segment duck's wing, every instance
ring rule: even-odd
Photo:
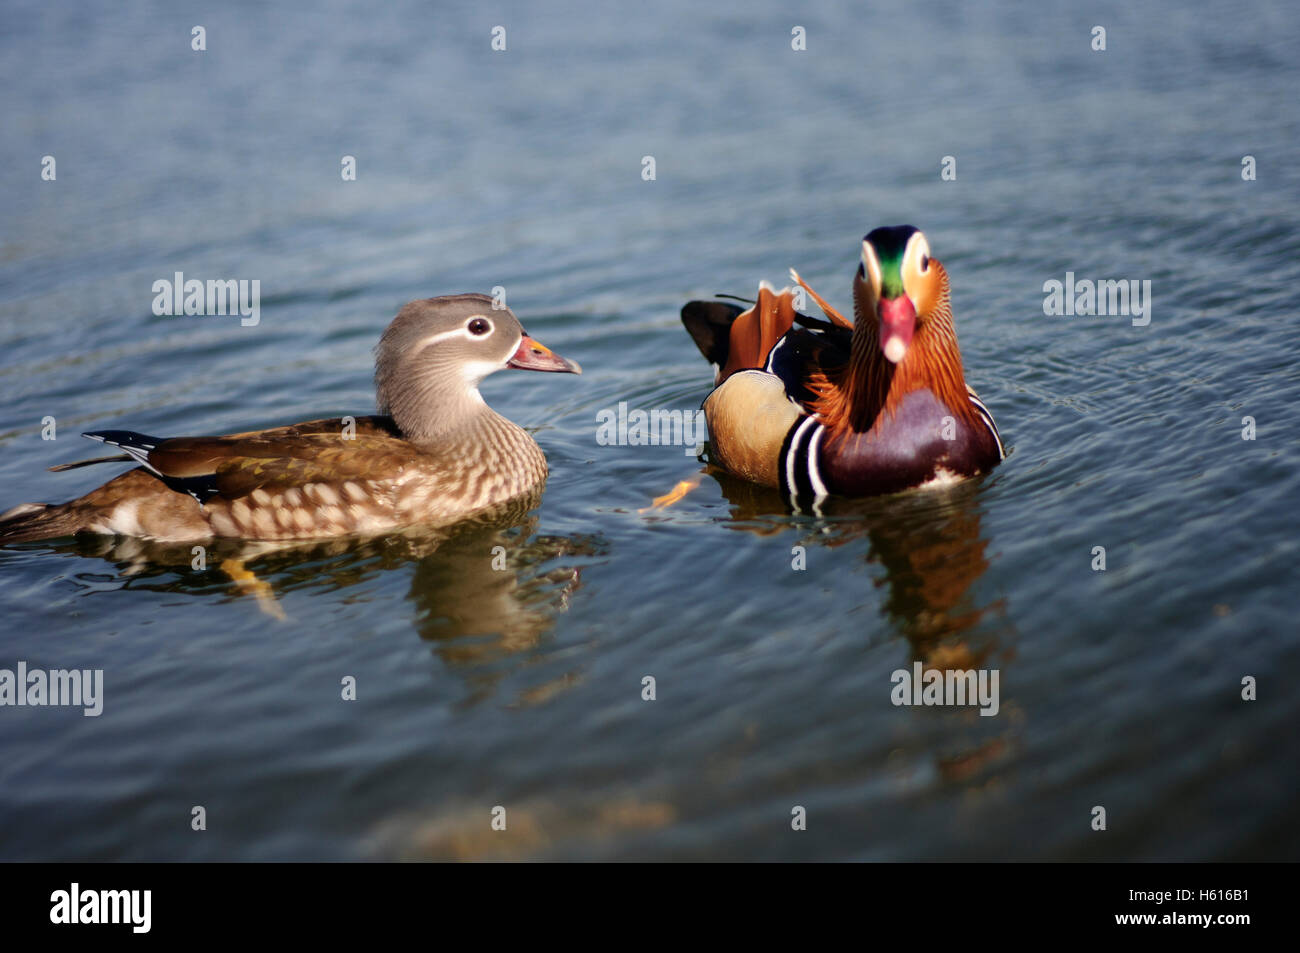
[[[702,336],[696,331],[707,324],[707,342],[700,348],[719,366],[718,383],[704,403],[714,462],[750,481],[773,487],[781,486],[781,471],[791,441],[808,417],[807,403],[815,397],[807,385],[812,377],[835,372],[847,362],[850,353],[852,330],[834,322],[811,318],[796,312],[791,290],[776,292],[764,284],[753,307],[743,313],[731,305],[694,302],[683,311],[683,319],[699,344]],[[720,334],[725,321],[727,335]]]
[[[780,379],[788,397],[806,409],[816,396],[808,386],[814,377],[835,377],[848,362],[851,351],[851,330],[829,325],[825,330],[815,331],[804,328],[795,328],[786,333],[769,355],[764,370]]]
[[[819,428],[811,421],[807,404],[815,397],[807,385],[812,375],[832,373],[847,362],[851,345],[851,331],[837,326],[820,331],[792,327],[778,340],[761,368],[742,368],[731,374],[709,394],[704,403],[713,459],[724,468],[751,481],[774,488],[794,485],[794,461],[810,452],[810,440]]]
[[[730,334],[732,325],[745,309],[726,302],[694,300],[689,302],[682,308],[681,317],[684,325],[700,351],[716,370],[720,370],[727,362],[730,346]]]
[[[230,501],[251,494],[259,489],[272,490],[316,484],[336,484],[367,479],[377,473],[398,471],[416,451],[401,438],[389,417],[361,417],[324,419],[280,428],[221,436],[160,439],[129,431],[97,431],[85,436],[116,446],[163,480],[172,489],[190,494],[202,503],[218,495]]]
[[[744,310],[730,303],[698,301],[689,302],[682,310],[683,323],[701,351],[717,370],[715,384],[720,384],[737,371],[765,368],[773,350],[796,324],[823,330],[833,329],[834,324],[801,314],[795,309],[793,292],[789,288],[775,291],[765,282],[760,285],[756,303]]]

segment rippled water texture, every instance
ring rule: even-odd
[[[536,433],[553,471],[540,507],[505,524],[250,555],[261,595],[179,552],[128,540],[68,540],[0,549],[0,666],[103,668],[105,712],[0,707],[0,858],[15,859],[561,858],[566,859],[1297,858],[1297,463],[1297,61],[1300,19],[1294,4],[1182,5],[837,4],[791,13],[777,3],[606,6],[359,4],[304,13],[249,3],[191,12],[174,3],[90,8],[9,2],[1,14],[0,505],[77,496],[108,474],[44,469],[95,452],[78,431],[118,427],[165,435],[223,432],[372,409],[371,348],[399,305],[416,297],[502,286],[528,331],[587,370],[584,376],[499,374],[483,387],[489,403]],[[950,273],[963,360],[1013,452],[992,476],[947,490],[836,505],[822,518],[790,514],[773,494],[714,473],[680,447],[600,446],[595,425],[603,408],[697,408],[711,376],[677,318],[686,299],[783,283],[789,265],[843,308],[865,231],[906,220],[923,228]],[[261,320],[154,317],[151,284],[174,274],[261,280]],[[1000,672],[1000,712],[891,705],[891,673],[914,663]],[[1043,284],[1066,275],[1151,281],[1151,319],[1045,316]],[[701,484],[673,507],[647,511],[653,498],[697,477]],[[190,831],[192,806],[207,808],[207,832]],[[341,156],[357,157],[357,181],[341,180]],[[205,26],[207,51],[190,50],[192,25]],[[1107,27],[1107,50],[1090,49],[1092,26]],[[507,808],[507,831],[490,830],[492,807]],[[1091,830],[1093,806],[1107,808],[1107,832]],[[1258,679],[1258,701],[1241,700],[1243,677]],[[506,26],[507,51],[491,50],[493,26]],[[44,155],[57,158],[57,180],[40,179]],[[807,51],[791,50],[793,26],[806,27]],[[43,417],[57,419],[57,441],[41,440]],[[793,807],[807,809],[807,831],[791,830]]]

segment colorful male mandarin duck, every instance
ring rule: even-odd
[[[380,416],[325,419],[267,430],[212,437],[156,438],[128,431],[96,431],[84,435],[122,449],[124,454],[55,467],[57,471],[106,461],[138,462],[141,466],[66,504],[22,504],[0,515],[0,544],[87,532],[183,541],[225,537],[259,540],[285,540],[382,533],[415,525],[446,525],[523,496],[541,485],[549,472],[543,452],[528,433],[487,406],[477,388],[483,377],[505,368],[580,373],[577,363],[561,358],[526,334],[510,310],[493,310],[491,297],[479,294],[461,294],[410,302],[394,318],[377,345],[375,379]]]
[[[913,226],[880,227],[866,235],[853,289],[855,320],[850,323],[791,271],[791,276],[822,308],[830,322],[797,314],[791,289],[775,292],[764,282],[755,305],[746,311],[727,303],[694,301],[683,307],[682,320],[703,354],[717,366],[716,386],[704,402],[712,455],[722,467],[753,482],[779,489],[795,506],[831,495],[865,496],[948,482],[988,471],[1005,458],[1005,450],[990,412],[966,383],[951,316],[948,279],[944,267],[931,256],[925,235]]]

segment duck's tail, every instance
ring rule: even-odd
[[[40,540],[70,535],[87,529],[85,511],[73,502],[63,504],[27,503],[20,504],[0,514],[0,545]]]
[[[29,503],[19,504],[0,514],[0,545],[54,538],[91,530],[91,518],[95,511],[94,506],[86,504],[95,502],[95,492],[63,504]],[[133,458],[125,453],[52,466],[47,469],[52,472],[61,472],[101,463],[118,462],[130,462]],[[98,435],[86,435],[96,439],[103,439]]]
[[[61,504],[28,503],[17,506],[0,515],[0,545],[46,539],[82,533],[144,537],[166,541],[193,540],[211,538],[211,531],[198,499],[190,493],[171,488],[166,481],[143,467],[135,467],[80,497]]]

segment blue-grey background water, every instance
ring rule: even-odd
[[[1,8],[0,505],[77,496],[112,473],[44,469],[97,452],[79,430],[118,427],[165,435],[225,432],[372,409],[371,348],[398,306],[413,298],[501,286],[529,332],[587,369],[583,377],[500,373],[483,387],[490,404],[535,432],[553,470],[543,501],[528,520],[436,541],[400,540],[267,555],[248,562],[286,618],[278,620],[223,573],[120,540],[26,544],[0,550],[0,666],[103,668],[105,710],[0,708],[0,857],[11,859],[559,858],[576,859],[1292,858],[1300,857],[1296,592],[1300,377],[1293,293],[1300,275],[1298,125],[1300,15],[1293,4],[816,4],[397,3],[341,5],[60,5],[6,0]],[[864,233],[899,221],[920,225],[949,271],[966,370],[1014,451],[992,476],[957,488],[840,505],[821,518],[788,513],[773,494],[715,476],[679,446],[600,446],[595,429],[602,408],[695,409],[711,376],[677,318],[686,299],[783,283],[790,265],[843,308]],[[893,706],[890,673],[914,663],[999,670],[1001,711]],[[153,316],[151,283],[174,274],[261,280],[261,319]],[[1152,318],[1045,316],[1043,282],[1076,277],[1151,280]],[[674,506],[647,511],[653,498],[697,476],[701,484]],[[507,831],[490,830],[492,807],[507,808]],[[1258,678],[1258,701],[1241,699],[1243,677]],[[193,806],[206,807],[207,831],[191,831]],[[206,52],[191,50],[192,26],[206,28]],[[343,677],[356,677],[357,701],[340,699]],[[57,419],[57,441],[40,439],[44,416]],[[356,181],[341,178],[342,156],[356,156]]]

